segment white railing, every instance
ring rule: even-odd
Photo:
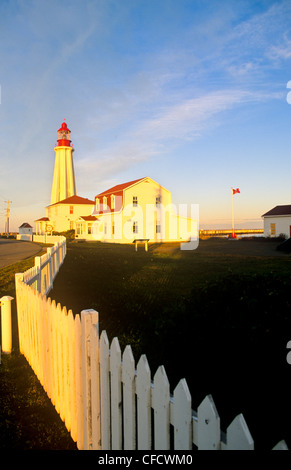
[[[17,234],[16,237],[17,240],[24,241],[28,241],[32,242],[33,240],[33,235],[31,234]]]
[[[26,357],[77,445],[78,449],[97,449],[108,450],[112,449],[167,450],[171,448],[178,450],[207,449],[218,450],[241,449],[254,450],[254,442],[243,416],[238,415],[223,434],[220,428],[220,419],[212,398],[209,394],[198,407],[197,412],[192,411],[191,396],[185,379],[180,380],[172,395],[164,366],[159,367],[153,378],[146,356],[142,355],[136,366],[130,345],[121,353],[118,339],[114,338],[110,345],[105,330],[99,336],[98,313],[93,310],[85,310],[76,315],[52,301],[38,289],[32,289],[29,284],[35,275],[30,276],[25,273],[16,275],[16,288],[20,351]],[[285,442],[281,441],[273,449],[287,449]],[[29,281],[24,281],[28,275]]]
[[[55,235],[51,235],[47,234],[43,235],[39,235],[21,234],[17,234],[16,239],[22,241],[26,241],[42,243],[53,244],[59,241],[64,238],[63,236]]]
[[[54,247],[47,248],[47,253],[41,256],[35,257],[35,265],[31,268],[22,274],[24,282],[42,294],[47,295],[53,286],[53,282],[63,262],[66,255],[66,237],[57,237]],[[37,240],[39,242],[44,242],[44,237],[38,235]]]
[[[64,241],[65,237],[60,235],[50,235],[47,234],[43,235],[33,235],[33,242],[38,243],[51,244],[55,244]]]

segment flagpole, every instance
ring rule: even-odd
[[[232,238],[236,237],[235,236],[234,231],[234,213],[233,198],[233,188],[231,188],[232,196]]]

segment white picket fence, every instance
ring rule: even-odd
[[[180,380],[172,395],[164,366],[158,368],[153,378],[146,356],[142,355],[136,366],[130,345],[121,352],[118,339],[114,338],[110,344],[105,330],[99,336],[98,313],[93,310],[84,310],[77,316],[45,296],[46,282],[37,281],[31,282],[37,274],[16,274],[16,288],[20,351],[26,357],[79,449],[119,450],[123,449],[156,450],[190,450],[194,449],[221,450],[239,449],[254,450],[254,442],[244,418],[241,414],[235,418],[224,433],[220,430],[220,419],[212,398],[209,394],[198,407],[197,413],[192,410],[191,396],[185,379]],[[273,449],[287,449],[285,441],[281,441]],[[51,271],[47,270],[45,279],[51,279]],[[44,261],[39,264],[45,269],[48,264]],[[50,252],[50,259],[57,259],[54,255]],[[59,246],[60,253],[65,253]],[[44,285],[44,291],[39,288]],[[59,254],[59,260],[63,257]]]
[[[34,236],[34,242],[50,243],[54,243],[54,246],[47,248],[47,253],[41,256],[35,257],[35,266],[23,273],[23,281],[28,285],[42,294],[47,295],[53,286],[53,282],[63,262],[66,255],[66,238],[61,236],[56,236],[48,242],[44,236]]]

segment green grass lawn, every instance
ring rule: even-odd
[[[291,366],[286,363],[286,344],[291,338],[291,257],[276,251],[277,242],[261,239],[232,241],[224,239],[201,240],[197,251],[181,251],[178,244],[151,245],[147,254],[141,246],[136,254],[133,245],[112,245],[95,242],[77,243],[68,243],[67,257],[55,282],[51,297],[77,314],[83,309],[93,308],[100,313],[100,332],[105,328],[110,340],[117,336],[123,349],[127,343],[131,345],[137,362],[141,353],[146,353],[153,375],[159,365],[164,364],[173,390],[180,378],[185,377],[191,392],[193,409],[197,407],[206,394],[212,394],[222,421],[222,429],[226,428],[238,413],[243,412],[258,448],[270,448],[284,437],[291,448],[290,430],[291,406],[289,397]]]

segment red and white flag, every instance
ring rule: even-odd
[[[233,187],[232,190],[232,194],[240,193],[240,192],[239,188],[234,189]]]

